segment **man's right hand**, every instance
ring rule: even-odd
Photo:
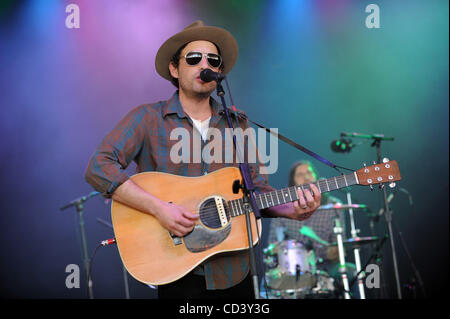
[[[172,203],[162,203],[159,208],[155,213],[154,211],[154,216],[158,219],[161,225],[168,230],[173,234],[179,237],[183,237],[192,231],[200,215],[192,213],[183,207]]]
[[[193,214],[183,207],[163,201],[150,194],[137,185],[130,179],[129,179],[118,187],[113,194],[112,198],[120,202],[136,209],[144,213],[147,213],[152,215],[159,220],[160,224],[175,235],[181,237],[186,235],[193,230],[195,223],[199,219],[199,214]]]

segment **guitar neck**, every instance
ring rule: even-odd
[[[256,203],[259,209],[263,209],[284,204],[298,200],[298,196],[297,189],[308,190],[312,191],[310,187],[313,183],[321,193],[324,193],[348,187],[357,184],[359,184],[356,172],[344,175],[336,176],[331,178],[318,180],[318,182],[296,186],[289,187],[278,190],[255,195]],[[241,215],[245,213],[243,206],[243,198],[228,201],[228,206],[233,217]]]

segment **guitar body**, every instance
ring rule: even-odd
[[[170,283],[182,277],[213,255],[225,252],[243,250],[249,248],[245,214],[233,217],[228,213],[228,218],[219,218],[217,212],[212,208],[220,197],[225,201],[242,198],[242,192],[235,195],[232,191],[232,185],[235,180],[241,180],[241,175],[239,169],[234,167],[228,167],[200,177],[186,177],[158,172],[148,172],[137,174],[131,177],[132,181],[151,194],[162,200],[182,206],[193,212],[200,213],[200,217],[193,231],[183,238],[173,238],[167,229],[163,228],[155,217],[129,207],[116,201],[112,202],[111,213],[115,236],[121,258],[127,270],[135,279],[146,284],[159,285]],[[261,232],[261,220],[257,221],[252,213],[251,218],[253,241],[255,245],[258,240],[256,221]]]

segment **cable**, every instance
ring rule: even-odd
[[[117,243],[116,242],[115,238],[110,239],[106,240],[105,240],[99,243],[94,250],[89,260],[89,264],[87,276],[87,284],[88,294],[89,292],[89,287],[92,285],[91,280],[91,273],[93,261],[95,256],[98,249],[99,248],[103,246],[107,246],[113,244]]]
[[[89,287],[90,287],[92,283],[91,282],[91,272],[93,261],[93,260],[98,249],[98,248],[102,246],[101,242],[94,250],[94,251],[89,260],[89,264],[87,276],[87,284],[88,294],[89,292]]]

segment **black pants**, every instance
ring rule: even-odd
[[[242,281],[238,284],[229,288],[221,290],[207,290],[204,276],[192,274],[188,274],[182,278],[172,283],[164,285],[158,286],[158,299],[217,299],[222,298],[245,299],[254,299],[254,293],[252,281],[252,277],[249,275]]]

